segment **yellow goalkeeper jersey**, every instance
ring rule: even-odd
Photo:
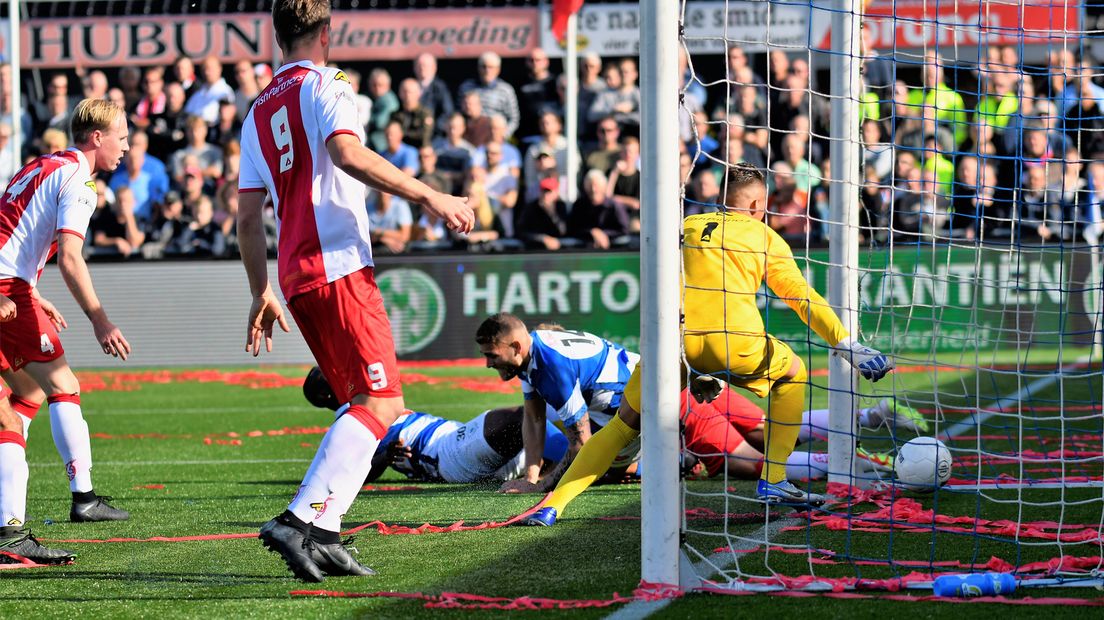
[[[683,308],[686,333],[709,333],[724,332],[732,336],[748,336],[756,341],[747,343],[756,350],[764,345],[765,326],[755,298],[764,279],[773,292],[798,314],[807,325],[832,347],[849,335],[829,304],[809,285],[795,262],[791,249],[779,235],[765,224],[742,213],[725,211],[688,216],[683,223],[683,263],[684,293]]]

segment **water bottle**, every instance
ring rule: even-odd
[[[933,592],[935,596],[946,597],[971,597],[1001,595],[1013,592],[1016,586],[1016,581],[1012,573],[995,573],[991,572],[980,574],[960,574],[944,575],[935,579],[933,583]]]

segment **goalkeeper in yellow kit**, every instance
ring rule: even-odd
[[[894,368],[893,361],[882,353],[853,341],[827,302],[806,282],[785,240],[762,222],[766,213],[767,189],[763,173],[748,164],[730,165],[726,180],[725,211],[689,216],[683,222],[684,346],[686,360],[694,374],[718,376],[761,397],[769,397],[765,435],[766,459],[757,490],[760,500],[768,503],[821,504],[825,498],[797,488],[785,478],[785,465],[794,448],[802,421],[807,375],[803,362],[785,343],[767,334],[755,298],[764,279],[773,292],[796,312],[804,322],[869,380],[877,381]],[[603,474],[619,451],[639,435],[640,423],[640,364],[626,385],[617,416],[586,443],[543,507],[525,520],[528,525],[552,525],[572,500]],[[700,377],[690,384],[692,393],[699,400],[715,398],[721,385]]]

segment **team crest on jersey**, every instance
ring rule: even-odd
[[[335,81],[344,81],[350,84],[350,81],[344,71],[338,71],[334,77]]]
[[[98,192],[96,184],[94,180],[90,180],[85,182],[85,185],[90,188],[93,192]]]

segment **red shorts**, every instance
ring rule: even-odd
[[[348,403],[357,393],[379,398],[401,397],[402,393],[396,355],[389,320],[371,267],[367,267],[319,288],[296,295],[288,301],[288,306],[320,368],[341,403]]]
[[[745,441],[744,437],[748,432],[758,429],[764,420],[764,412],[746,398],[726,388],[713,403],[701,404],[689,397],[690,411],[683,415],[685,449],[701,459],[711,477],[719,474],[726,465],[726,455],[732,454]]]
[[[7,366],[16,371],[20,370],[28,363],[35,362],[44,363],[53,361],[63,356],[64,351],[55,327],[31,293],[31,285],[20,279],[13,278],[0,280],[0,293],[6,296],[17,304],[17,316],[11,321],[0,323],[0,354],[4,362],[1,366]]]

